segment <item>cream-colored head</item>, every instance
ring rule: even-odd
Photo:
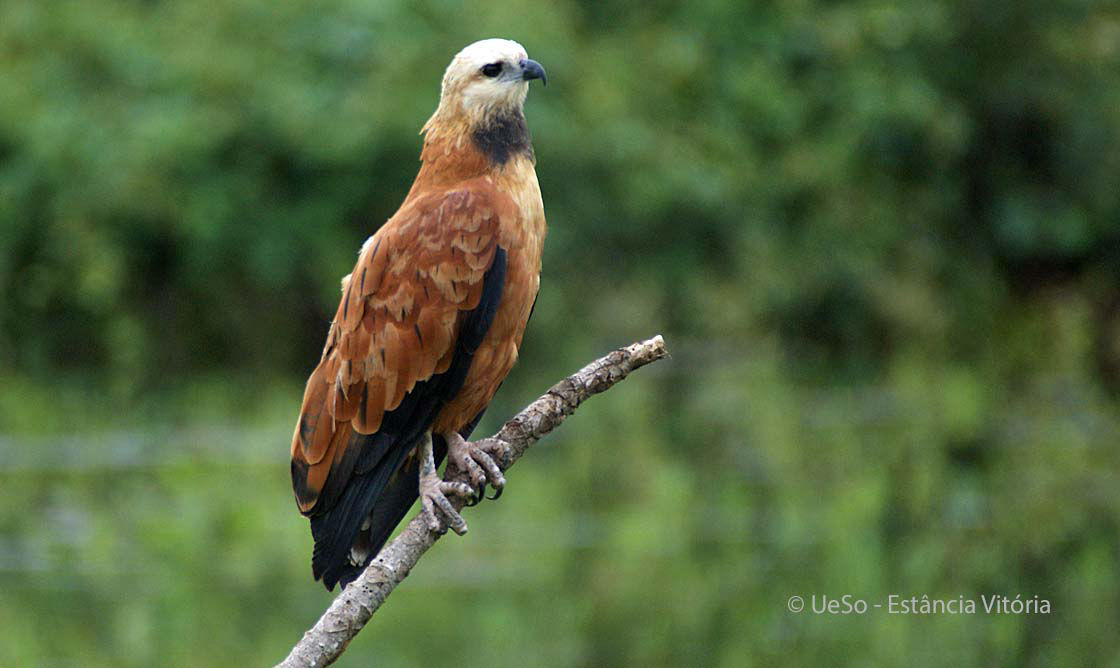
[[[486,39],[467,46],[453,58],[443,77],[440,104],[434,117],[461,117],[472,125],[484,124],[491,118],[521,109],[527,95],[529,80],[538,79],[545,81],[545,72],[539,63],[529,59],[523,46],[514,41],[502,39]]]

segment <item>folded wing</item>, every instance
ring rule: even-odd
[[[310,517],[316,544],[312,570],[330,589],[339,580],[352,578],[366,563],[355,564],[351,547],[360,544],[363,563],[373,556],[416,497],[414,471],[408,471],[406,459],[441,409],[460,390],[474,353],[488,329],[502,297],[506,258],[497,238],[502,218],[516,215],[516,204],[480,178],[451,191],[413,196],[363,247],[353,272],[343,282],[342,299],[328,335],[320,363],[310,377],[293,438],[291,475],[299,510]]]

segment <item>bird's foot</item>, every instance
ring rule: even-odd
[[[477,491],[476,504],[483,496],[488,482],[495,492],[491,500],[500,497],[506,482],[501,470],[509,465],[511,453],[508,445],[501,440],[489,438],[474,442],[466,441],[458,432],[444,436],[448,446],[448,458],[457,468],[467,473],[473,486]]]
[[[450,482],[442,480],[436,472],[421,475],[419,482],[419,490],[422,503],[422,514],[430,531],[442,534],[449,528],[459,535],[465,534],[468,529],[466,522],[448,499],[448,495],[460,496],[470,502],[475,498],[475,492],[469,485],[459,482]]]

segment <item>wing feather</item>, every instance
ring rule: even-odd
[[[364,244],[353,272],[342,282],[342,297],[319,364],[309,379],[292,443],[292,481],[300,511],[312,516],[331,510],[354,473],[354,462],[364,454],[350,449],[368,447],[371,441],[351,436],[380,434],[386,414],[397,410],[418,384],[451,368],[463,314],[477,308],[482,296],[483,278],[495,260],[500,219],[517,215],[516,204],[484,179],[474,179],[454,191],[415,195]],[[430,423],[435,412],[427,410],[417,417]],[[412,447],[412,443],[392,444],[398,447]]]

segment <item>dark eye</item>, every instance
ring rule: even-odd
[[[493,78],[497,76],[501,73],[502,67],[501,63],[493,63],[482,66],[481,71],[485,76]]]

